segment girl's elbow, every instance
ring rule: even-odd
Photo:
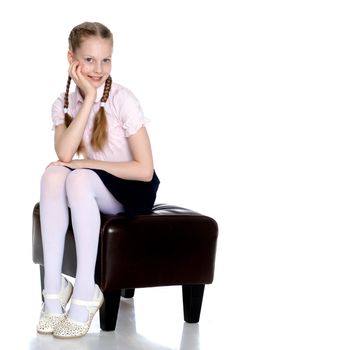
[[[63,145],[57,145],[55,148],[58,159],[62,162],[68,163],[71,162],[74,156],[73,150],[67,147],[63,147]]]
[[[68,163],[72,161],[72,157],[59,157],[59,159],[61,162]]]
[[[150,169],[145,169],[143,176],[142,181],[146,182],[150,182],[152,180],[154,171],[153,168],[148,168]]]
[[[73,157],[73,156],[67,153],[60,152],[56,152],[59,160],[62,162],[68,163],[72,161]]]

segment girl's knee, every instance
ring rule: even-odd
[[[68,175],[70,171],[68,168],[62,166],[58,166],[54,165],[56,166],[50,166],[46,168],[41,178],[41,188],[46,187],[57,188],[59,187],[64,186],[67,176]]]
[[[88,194],[92,189],[92,185],[93,183],[92,178],[95,174],[92,170],[86,169],[76,169],[70,173],[67,177],[66,184],[66,189],[68,198],[73,198],[77,195],[80,199],[84,195]]]

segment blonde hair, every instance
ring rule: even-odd
[[[108,99],[112,83],[112,79],[110,75],[105,82],[104,91],[101,100],[102,104],[95,117],[94,122],[91,141],[91,145],[94,150],[99,151],[106,145],[108,140],[107,121],[104,104]],[[96,36],[105,39],[110,39],[113,46],[113,36],[110,30],[102,24],[97,22],[85,22],[74,27],[70,33],[68,40],[70,50],[74,52],[79,48],[83,41],[85,39],[92,36]],[[67,128],[72,121],[72,117],[68,114],[69,98],[69,90],[71,81],[71,77],[69,76],[67,81],[64,99],[65,116],[65,124]],[[78,148],[77,153],[82,153],[84,149],[83,140]]]

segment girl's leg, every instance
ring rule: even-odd
[[[72,171],[67,168],[60,166],[50,166],[45,171],[41,179],[40,196],[40,218],[42,237],[45,272],[44,283],[44,288],[47,293],[57,294],[61,288],[61,273],[65,239],[69,219],[68,214],[68,209],[65,186],[67,175]],[[45,300],[45,311],[49,313],[62,313],[61,306],[59,300]]]
[[[76,245],[77,261],[77,269],[74,289],[73,298],[85,300],[92,300],[94,291],[95,282],[94,278],[100,228],[100,211],[106,214],[115,214],[123,210],[122,206],[107,189],[99,177],[94,171],[87,169],[76,169],[69,174],[67,178],[66,187],[67,194],[72,217],[72,222]],[[88,315],[86,308],[78,305],[72,304],[69,313],[69,317],[80,322],[86,322]]]

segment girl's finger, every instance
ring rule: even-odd
[[[75,65],[76,65],[76,61],[73,61],[69,66],[68,73],[71,74]]]
[[[83,78],[82,69],[82,65],[78,65],[76,70],[76,74],[79,79]]]
[[[76,73],[79,62],[78,61],[74,61],[71,65],[69,70],[69,74],[74,81],[77,82],[78,78],[77,74]]]
[[[50,167],[50,166],[57,165],[55,163],[57,162],[52,162],[50,163],[49,163],[47,167],[46,168],[46,169]]]

